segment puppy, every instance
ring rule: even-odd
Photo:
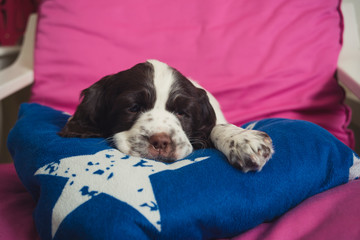
[[[81,101],[76,111],[59,134],[63,137],[78,137],[82,138],[99,137],[108,139],[118,150],[129,155],[169,162],[184,158],[194,150],[214,147],[223,153],[227,158],[229,163],[245,172],[250,171],[260,171],[264,165],[271,157],[274,152],[271,139],[265,132],[240,128],[227,122],[216,99],[196,83],[182,75],[180,72],[164,63],[154,60],[138,64],[131,68],[113,75],[106,76],[81,92]]]

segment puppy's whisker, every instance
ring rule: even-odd
[[[206,141],[202,139],[198,138],[189,138],[190,143],[193,145],[200,145],[199,149],[205,149],[207,145]]]
[[[108,137],[101,141],[102,143],[105,142],[109,144],[110,146],[115,148],[115,139],[112,135],[111,137]]]
[[[105,138],[105,141],[109,142],[113,142],[114,141],[114,137],[107,137],[109,138]]]

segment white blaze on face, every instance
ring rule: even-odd
[[[152,64],[154,69],[154,80],[153,78],[155,88],[156,90],[156,99],[154,109],[158,109],[165,110],[166,107],[166,103],[170,93],[174,80],[173,71],[167,64],[160,62],[156,60],[148,60],[148,62]]]

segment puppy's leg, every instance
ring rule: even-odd
[[[216,99],[208,92],[209,99],[215,111],[217,119],[217,123],[211,133],[211,140],[216,148],[220,151],[225,154],[230,164],[240,169],[245,172],[250,171],[260,171],[265,164],[271,157],[274,152],[271,138],[264,132],[255,130],[245,129],[236,126],[228,123],[225,118]]]
[[[271,157],[274,152],[271,138],[264,132],[250,129],[244,129],[228,123],[222,112],[219,104],[215,97],[211,93],[207,92],[209,100],[215,112],[217,120],[215,126],[212,130],[210,138],[215,147],[220,151],[225,154],[230,164],[240,169],[245,172],[250,171],[260,171],[265,164]],[[201,88],[201,86],[193,81],[194,85]]]
[[[211,133],[211,139],[217,149],[224,153],[228,159],[229,163],[245,172],[250,171],[260,171],[265,164],[271,157],[274,152],[271,139],[265,132],[240,128],[231,124],[217,124],[213,129]]]

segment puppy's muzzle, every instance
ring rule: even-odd
[[[169,135],[165,133],[158,133],[149,137],[148,142],[149,140],[149,145],[148,150],[149,156],[157,160],[165,161],[168,162],[176,160],[174,154],[175,150],[175,146]]]

